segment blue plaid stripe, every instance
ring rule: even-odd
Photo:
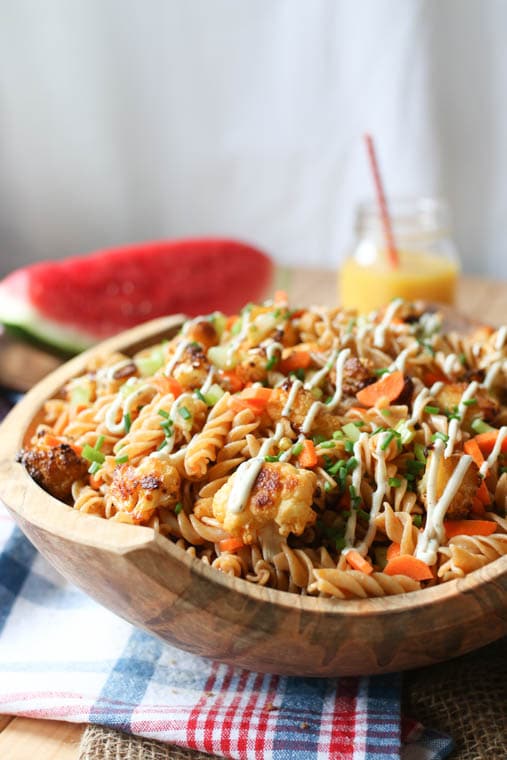
[[[400,752],[401,741],[399,720],[394,721],[392,717],[400,714],[401,675],[396,674],[371,678],[364,682],[366,690],[365,701],[368,711],[367,731],[365,753],[365,760],[377,760],[380,756],[384,760],[398,760]],[[371,720],[371,714],[375,714],[378,718]]]
[[[30,574],[31,567],[37,554],[36,549],[25,538],[16,526],[7,542],[3,551],[0,555],[0,634],[4,628],[15,602]]]
[[[93,723],[100,723],[126,731],[130,730],[132,711],[135,705],[141,704],[162,652],[162,643],[140,630],[133,630],[122,654],[116,662],[99,696],[90,712],[89,721]],[[113,713],[105,716],[103,710],[104,702],[119,700],[130,707],[117,714]]]
[[[282,680],[285,687],[283,698],[278,710],[273,743],[273,760],[290,760],[296,751],[299,758],[314,758],[317,752],[320,727],[325,695],[328,691],[331,683],[335,689],[334,681],[326,679],[312,679],[291,677]]]

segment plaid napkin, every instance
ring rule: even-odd
[[[345,760],[435,760],[446,757],[454,745],[449,737],[423,729],[418,723],[400,720],[400,679],[399,675],[370,678],[315,679],[273,676],[235,669],[171,648],[112,614],[63,580],[16,528],[4,507],[0,504],[0,713],[99,724],[173,744],[230,758],[264,760],[311,760],[315,758]]]

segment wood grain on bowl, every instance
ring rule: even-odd
[[[168,642],[192,652],[253,670],[308,676],[372,674],[421,666],[465,653],[507,633],[507,557],[503,557],[462,579],[417,592],[384,598],[345,601],[300,596],[258,586],[223,574],[191,556],[149,528],[124,525],[75,511],[43,491],[14,458],[43,403],[56,394],[67,380],[84,370],[89,358],[97,353],[120,351],[132,354],[151,343],[173,335],[181,325],[182,317],[169,317],[150,322],[112,339],[65,364],[34,388],[0,426],[0,496],[27,536],[63,575],[114,612]]]

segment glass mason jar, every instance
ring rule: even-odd
[[[361,203],[357,209],[355,226],[356,240],[353,252],[343,263],[339,277],[339,297],[341,305],[346,308],[356,309],[363,313],[382,306],[397,296],[410,301],[419,299],[450,304],[454,303],[457,277],[460,269],[458,256],[450,231],[449,208],[444,200],[433,198],[409,198],[392,201],[389,208],[392,227],[399,260],[398,266],[394,268],[389,259],[379,210],[374,202]]]

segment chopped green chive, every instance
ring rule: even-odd
[[[183,406],[178,409],[179,414],[182,418],[187,421],[192,418],[192,415],[188,408],[184,406]]]
[[[332,488],[331,484],[327,481],[324,484],[324,490],[327,492],[329,492]]]
[[[439,407],[428,405],[424,407],[424,411],[429,414],[438,414],[440,410],[439,411]]]
[[[123,417],[124,426],[127,433],[130,431],[131,425],[131,417],[129,413],[125,413]]]
[[[180,502],[179,502],[175,505],[174,512],[177,515],[181,514],[180,513],[183,509],[183,504]]]
[[[344,435],[342,431],[340,430],[333,432],[333,439],[338,440],[343,439],[344,437]]]
[[[123,464],[127,462],[128,462],[129,458],[128,455],[123,455],[115,458],[115,463],[118,464]]]
[[[273,456],[269,455],[264,457],[264,461],[267,462],[278,462],[279,460],[279,455]]]
[[[105,438],[102,434],[97,440],[96,444],[95,445],[95,449],[96,451],[100,451],[104,443],[105,439]]]
[[[166,411],[162,409],[158,409],[158,414],[162,417],[166,419],[169,419],[170,417],[169,413]]]
[[[345,451],[348,453],[353,453],[354,449],[354,445],[352,441],[350,440],[346,440],[345,443]]]
[[[401,479],[400,479],[396,477],[393,477],[388,479],[388,483],[390,487],[396,488],[400,486],[401,486]]]
[[[449,436],[441,432],[436,432],[436,433],[432,435],[431,440],[434,444],[437,440],[441,440],[445,443],[447,443],[449,439]]]
[[[463,402],[464,406],[470,407],[468,406],[476,405],[478,402],[477,398],[472,398]]]
[[[270,371],[275,367],[279,360],[277,356],[273,356],[267,361],[266,366],[266,371]]]
[[[374,369],[374,374],[378,376],[381,376],[387,373],[389,373],[390,370],[387,368],[381,368],[379,369]]]
[[[336,551],[340,551],[341,552],[346,546],[347,545],[346,540],[344,537],[337,537],[335,541],[335,545]]]
[[[105,455],[101,452],[87,443],[83,448],[82,452],[82,456],[89,461],[100,465],[104,463],[105,459]]]
[[[324,435],[318,434],[314,436],[313,436],[312,440],[315,445],[318,445],[326,441],[326,437]]]
[[[98,461],[93,461],[90,466],[88,470],[89,473],[93,475],[100,470],[101,466],[101,465]]]
[[[358,465],[358,461],[355,457],[351,457],[346,464],[345,467],[346,472],[349,473],[354,470],[357,466]]]
[[[460,353],[462,354],[459,354],[458,358],[462,366],[465,367],[467,363],[466,357],[464,353]]]
[[[507,467],[505,466],[503,466],[499,468],[499,469],[500,474],[504,474],[507,473]]]
[[[195,396],[200,400],[206,404],[207,404],[206,400],[202,393],[200,389],[195,389],[194,392]]]
[[[369,513],[362,509],[357,509],[357,515],[369,523],[370,517]]]
[[[422,515],[418,514],[414,515],[413,515],[412,519],[413,525],[417,527],[418,528],[422,526]]]
[[[305,373],[303,369],[301,368],[297,368],[299,369],[290,372],[289,375],[290,377],[294,377],[301,381],[302,383],[305,379]]]
[[[298,456],[302,453],[303,449],[303,444],[302,442],[298,442],[293,446],[292,451],[292,455],[294,456]]]
[[[377,427],[371,434],[371,436],[373,436],[381,432],[385,432],[387,429],[387,428],[380,426],[381,427]]]
[[[392,411],[388,408],[384,408],[380,410],[383,417],[388,417],[392,415]]]
[[[354,421],[353,424],[358,428],[360,428],[364,426],[365,424],[363,421],[359,420],[358,421]]]
[[[422,444],[418,443],[416,443],[414,447],[414,453],[418,461],[424,464],[426,464],[426,457],[425,448]]]
[[[331,448],[335,448],[335,444],[336,445],[334,441],[324,441],[319,444],[321,448],[327,449]]]
[[[387,433],[387,434],[384,441],[383,442],[380,447],[381,450],[384,451],[386,450],[395,436],[395,431],[391,431]]]

